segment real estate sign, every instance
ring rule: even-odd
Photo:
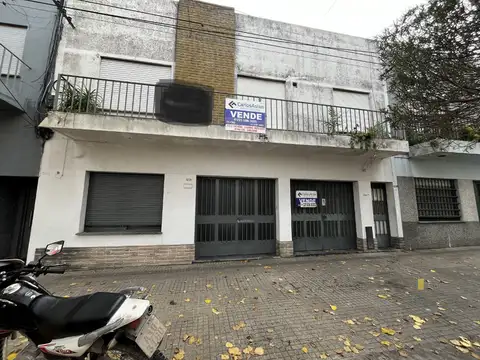
[[[302,208],[316,208],[317,206],[318,197],[317,195],[317,191],[301,190],[297,190],[295,194],[296,200],[296,206]]]
[[[242,100],[229,98],[225,98],[225,115],[224,119],[225,125],[225,130],[254,133],[266,133],[266,110],[265,101]]]

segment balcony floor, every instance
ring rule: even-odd
[[[292,149],[321,151],[325,153],[357,156],[367,153],[363,150],[350,148],[350,137],[345,135],[330,135],[314,133],[278,130],[267,130],[267,140],[256,134],[228,131],[221,125],[199,126],[187,126],[166,124],[158,120],[86,114],[52,112],[39,126],[51,129],[75,140],[114,143],[129,141],[156,142],[167,143],[171,142],[194,145],[214,145],[224,147],[258,147],[264,151],[283,148],[287,150]],[[408,141],[391,139],[376,140],[380,145],[376,155],[378,159],[409,153]]]

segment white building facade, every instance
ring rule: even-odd
[[[29,251],[29,260],[49,241],[65,239],[64,257],[72,266],[83,267],[184,263],[200,260],[280,255],[287,256],[346,250],[366,251],[403,246],[402,217],[393,157],[409,155],[409,148],[401,133],[390,128],[380,110],[386,107],[385,85],[380,81],[372,42],[364,39],[237,14],[232,9],[194,1],[159,1],[144,7],[125,2],[124,7],[133,11],[74,0],[70,6],[96,12],[69,11],[77,29],[65,29],[57,61],[58,76],[55,109],[41,124],[55,131],[54,137],[46,143],[41,166]],[[155,119],[153,95],[157,81],[167,79],[196,83],[213,89],[212,124],[201,126],[169,124]],[[226,98],[237,100],[252,99],[265,105],[267,131],[263,134],[226,130],[223,121]],[[309,194],[312,208],[300,206],[303,194]]]

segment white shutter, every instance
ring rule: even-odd
[[[18,75],[22,64],[18,59],[11,55],[11,52],[20,59],[23,59],[23,53],[25,45],[25,40],[27,31],[27,27],[12,26],[4,24],[0,24],[0,42],[4,47],[0,47],[0,62],[1,74],[14,75]]]
[[[344,132],[349,132],[357,128],[358,131],[364,131],[373,125],[373,121],[372,114],[367,110],[370,110],[369,94],[365,93],[333,89],[333,96],[334,106],[344,107],[346,108],[335,108],[335,111],[339,119],[338,127],[337,131]]]
[[[237,81],[237,94],[247,96],[253,100],[264,100],[262,99],[255,99],[255,96],[268,99],[265,100],[266,110],[266,126],[270,129],[287,129],[287,119],[286,102],[284,101],[286,96],[285,83],[283,82],[263,79],[238,76]]]
[[[119,60],[106,58],[102,58],[100,66],[100,79],[116,80],[114,81],[100,81],[98,96],[103,104],[103,108],[117,111],[120,113],[124,112],[137,113],[146,113],[153,114],[154,110],[154,99],[155,85],[158,81],[172,78],[172,70],[170,66],[158,65],[154,64]]]

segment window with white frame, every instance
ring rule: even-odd
[[[0,75],[17,76],[19,75],[22,64],[21,60],[23,56],[24,49],[27,30],[27,27],[8,25],[10,24],[0,24]]]

